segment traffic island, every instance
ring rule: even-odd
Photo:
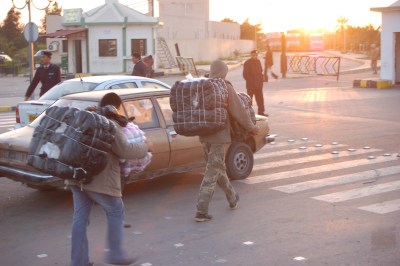
[[[371,88],[382,89],[391,88],[393,85],[391,81],[392,80],[373,79],[375,80],[354,80],[353,83],[353,87],[356,88]]]

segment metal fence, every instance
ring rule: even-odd
[[[292,56],[290,54],[287,58],[287,73],[306,74],[314,74],[326,76],[336,76],[339,80],[340,64],[340,57],[319,56],[311,55],[296,55]]]

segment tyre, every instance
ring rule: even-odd
[[[227,170],[227,174],[230,179],[234,180],[238,180],[247,178],[250,174],[252,172],[254,161],[253,153],[251,149],[247,144],[239,142],[233,142],[228,149],[226,156],[225,162]]]

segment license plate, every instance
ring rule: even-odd
[[[15,151],[6,150],[2,150],[1,153],[1,158],[6,159],[17,161],[26,162],[27,160],[27,154],[23,152]]]
[[[30,123],[34,121],[37,117],[37,115],[29,115],[29,121]]]

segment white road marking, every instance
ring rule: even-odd
[[[364,197],[373,195],[392,191],[400,189],[400,180],[376,185],[374,185],[361,188],[348,190],[314,197],[312,198],[315,199],[331,203],[341,202],[345,201]]]
[[[366,180],[375,179],[381,177],[400,173],[400,166],[394,166],[392,167],[382,168],[378,169],[360,172],[353,174],[344,175],[327,178],[296,183],[281,186],[273,187],[271,189],[287,193],[294,193],[320,188],[337,185],[352,183]]]
[[[359,209],[375,213],[380,214],[384,214],[389,213],[400,210],[400,199],[396,199],[396,200],[387,201],[375,204],[365,206],[357,208]]]
[[[260,164],[253,166],[253,171],[261,170],[270,169],[277,167],[287,166],[292,165],[319,161],[331,159],[342,158],[344,157],[356,155],[379,151],[379,150],[360,150],[355,152],[349,153],[351,152],[345,151],[339,152],[335,154],[329,153],[303,157],[301,158],[282,160],[274,162],[269,162],[262,164]]]
[[[257,153],[254,155],[254,159],[275,158],[281,156],[291,155],[296,154],[304,154],[305,152],[305,151],[298,149],[300,148],[297,148],[289,150],[284,150],[272,152],[265,151],[264,153]],[[312,147],[308,147],[308,151],[307,152],[316,151],[321,151],[333,148],[330,146],[317,147],[311,146]],[[345,147],[345,145],[340,145],[340,147]]]
[[[249,178],[242,180],[237,181],[248,184],[253,184],[271,181],[291,178],[308,175],[322,173],[359,166],[397,160],[399,160],[395,157],[379,157],[374,160],[361,159],[323,165],[314,167],[304,168],[296,170],[287,171],[264,175],[254,176],[250,176]]]

